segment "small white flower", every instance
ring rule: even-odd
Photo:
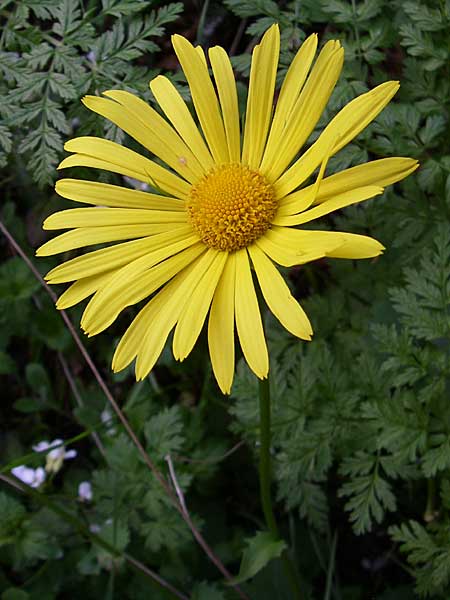
[[[43,441],[33,446],[33,450],[40,452],[50,449],[46,457],[46,471],[56,473],[61,469],[64,460],[71,459],[77,456],[77,452],[74,450],[66,450],[62,439],[56,439],[51,442]]]
[[[89,526],[89,530],[93,533],[98,533],[102,530],[101,529],[100,525],[94,523]]]
[[[84,481],[79,484],[78,491],[78,496],[81,501],[85,501],[88,502],[92,500],[93,496],[92,487],[90,482],[88,481]]]
[[[41,467],[35,469],[31,468],[22,465],[14,468],[12,470],[13,475],[26,484],[34,488],[38,488],[45,480],[46,476],[45,470]]]

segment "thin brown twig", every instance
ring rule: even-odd
[[[153,579],[157,581],[161,586],[166,588],[169,590],[181,600],[189,600],[187,596],[177,590],[169,583],[162,579],[159,575],[142,563],[127,553],[123,553],[122,555],[127,562],[134,566],[138,570],[143,572]]]
[[[73,395],[79,407],[83,407],[84,403],[79,392],[68,365],[66,361],[61,352],[58,352],[57,355],[65,376],[71,389]],[[106,456],[105,450],[100,438],[96,431],[92,431],[91,436],[100,453],[101,453],[103,457],[107,457]]]
[[[175,596],[181,600],[189,600],[187,596],[178,590],[145,565],[127,553],[118,553],[127,562],[156,582],[162,587],[170,591]],[[0,479],[12,487],[25,494],[30,493],[27,485],[19,482],[19,480],[0,474]],[[79,527],[79,531],[94,542],[98,540],[98,536],[90,532],[87,536],[87,531],[83,528]]]
[[[185,520],[197,542],[222,574],[231,582],[232,576],[220,560],[215,554],[194,524],[191,519],[189,513],[185,513],[176,496],[168,483],[146,452],[114,398],[87,351],[68,316],[64,310],[59,310],[61,316],[77,346],[98,384],[102,390],[142,458],[164,490],[176,509]],[[43,278],[32,262],[0,219],[0,229],[13,248],[24,261],[50,297],[56,303],[57,297]],[[236,584],[230,584],[236,592],[242,599],[249,600]]]
[[[187,508],[183,492],[178,482],[172,460],[170,455],[168,454],[165,458],[168,465],[170,477],[173,484],[181,507],[183,511],[183,515],[185,520],[190,527],[195,537],[196,529],[192,522],[190,514]],[[207,552],[209,558],[221,572],[227,580],[231,580],[232,576],[223,564],[217,558],[212,552],[211,554]],[[245,593],[241,590],[239,586],[235,585],[235,590],[242,599],[249,600]]]

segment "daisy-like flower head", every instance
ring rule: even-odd
[[[161,75],[152,80],[149,86],[165,117],[142,100],[123,90],[105,91],[103,97],[87,96],[82,100],[88,108],[115,123],[167,166],[162,165],[114,142],[94,137],[79,137],[68,142],[64,148],[73,154],[61,162],[60,168],[80,166],[107,170],[149,184],[157,194],[91,181],[61,179],[55,187],[61,197],[96,206],[66,210],[49,216],[43,228],[70,230],[42,245],[37,255],[46,256],[96,244],[123,241],[70,260],[51,270],[46,278],[51,284],[74,282],[59,298],[57,308],[65,309],[91,296],[80,325],[90,337],[106,329],[126,307],[147,300],[119,343],[114,354],[113,369],[118,372],[136,359],[136,378],[143,379],[153,367],[173,329],[173,356],[182,361],[191,351],[207,319],[208,339],[212,368],[222,392],[229,393],[233,381],[235,357],[235,329],[247,363],[258,377],[266,378],[270,364],[252,273],[252,269],[269,309],[287,330],[304,341],[311,339],[312,329],[308,318],[290,292],[276,265],[293,266],[324,257],[357,259],[376,257],[384,247],[371,237],[340,232],[305,230],[301,226],[340,208],[381,195],[384,187],[406,177],[417,167],[416,161],[406,158],[389,158],[366,163],[326,177],[327,161],[354,138],[377,116],[397,91],[399,82],[387,82],[353,100],[333,118],[315,142],[299,156],[327,104],[343,66],[343,49],[338,41],[327,42],[316,59],[317,35],[308,37],[289,66],[274,112],[273,105],[280,39],[278,26],[273,25],[253,51],[245,123],[241,136],[236,87],[230,60],[221,46],[208,49],[212,79],[203,50],[176,34],[172,43],[189,85],[198,124],[172,83]]]

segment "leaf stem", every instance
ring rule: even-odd
[[[260,434],[260,456],[259,465],[260,495],[261,503],[267,527],[276,538],[280,538],[280,536],[273,510],[271,495],[271,460],[270,456],[271,436],[271,416],[270,383],[269,378],[259,381]],[[283,567],[293,594],[292,598],[298,600],[303,600],[304,597],[299,584],[297,572],[295,567],[286,549],[281,556]]]

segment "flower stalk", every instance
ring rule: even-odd
[[[270,383],[269,376],[268,378],[259,381],[260,436],[260,449],[259,468],[260,496],[261,504],[267,528],[275,538],[280,538],[279,531],[274,514],[271,496],[271,458],[270,454],[271,442],[271,414]],[[283,567],[293,595],[292,598],[296,600],[303,600],[304,597],[301,590],[296,569],[286,549],[281,556]]]

